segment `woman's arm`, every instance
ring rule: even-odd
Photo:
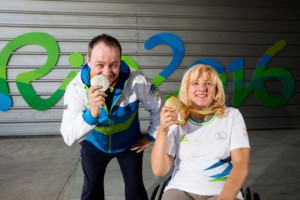
[[[169,127],[170,126],[174,124],[178,124],[179,126],[179,122],[177,118],[177,114],[175,113],[173,108],[165,107],[163,107],[163,108],[160,115],[160,124],[155,142],[152,150],[151,157],[151,163],[153,174],[156,176],[164,176],[168,173],[171,168],[173,164],[173,157],[167,153],[167,139],[168,135]]]
[[[230,173],[222,191],[221,192],[217,200],[235,200],[238,193],[242,187],[247,176],[248,175],[250,158],[250,148],[238,148],[240,149],[235,149],[231,151],[231,155],[233,166],[233,167]]]
[[[157,136],[152,150],[151,157],[151,165],[154,176],[164,176],[168,173],[172,166],[173,162],[173,157],[167,154],[167,133],[165,133],[159,128]]]

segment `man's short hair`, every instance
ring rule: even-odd
[[[115,47],[119,48],[120,52],[120,57],[122,53],[122,48],[118,40],[115,38],[107,34],[102,34],[95,37],[89,42],[88,47],[88,55],[90,58],[92,50],[96,44],[101,43],[101,42],[110,47]]]

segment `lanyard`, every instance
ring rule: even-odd
[[[195,110],[197,109],[188,108],[191,112],[204,115],[211,114],[217,111],[215,110]]]

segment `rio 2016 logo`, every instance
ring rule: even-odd
[[[11,107],[13,103],[9,93],[7,78],[7,64],[14,51],[21,47],[28,45],[38,45],[46,49],[48,56],[45,64],[39,68],[35,70],[18,74],[16,78],[16,85],[21,95],[30,107],[37,110],[45,110],[49,109],[56,104],[63,95],[67,85],[77,74],[79,70],[71,70],[59,87],[49,98],[45,99],[38,96],[31,84],[31,82],[40,78],[51,72],[57,63],[59,56],[59,48],[57,43],[53,37],[46,33],[40,32],[31,32],[16,37],[5,46],[0,53],[0,111],[8,111]],[[258,100],[263,106],[270,107],[278,107],[284,105],[292,95],[294,88],[294,81],[290,73],[285,68],[270,68],[266,69],[268,62],[287,45],[285,40],[279,40],[266,51],[258,62],[253,74],[253,80],[244,87],[244,63],[243,58],[237,58],[227,65],[228,71],[233,72],[233,107],[239,107],[253,91]],[[173,55],[169,64],[157,75],[151,81],[157,86],[164,82],[177,68],[180,64],[184,56],[184,45],[180,38],[176,35],[171,33],[159,33],[149,38],[144,45],[145,49],[149,50],[158,45],[166,45],[171,48]],[[201,63],[210,65],[216,69],[223,83],[225,90],[227,83],[227,76],[223,66],[216,60],[209,58],[203,58],[193,62],[190,66]],[[275,79],[280,81],[283,86],[283,93],[279,96],[272,96],[267,90],[264,85],[265,81],[270,79]],[[73,68],[80,68],[84,61],[84,57],[81,53],[75,52],[69,56],[69,63]],[[126,62],[133,69],[140,71],[138,64],[131,58],[127,56],[122,56],[122,61]],[[179,91],[175,91],[172,95],[176,95]]]

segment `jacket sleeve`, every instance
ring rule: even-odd
[[[70,146],[74,144],[75,142],[79,142],[87,137],[91,132],[94,128],[96,123],[96,119],[91,116],[89,109],[86,109],[85,105],[87,101],[83,98],[87,99],[87,95],[82,91],[78,89],[80,85],[75,83],[72,81],[67,87],[66,91],[64,95],[64,108],[62,121],[60,129],[61,133],[66,144]]]
[[[144,75],[140,73],[138,80],[139,83],[138,92],[139,101],[144,105],[145,110],[149,112],[150,114],[150,123],[148,129],[148,135],[147,135],[149,140],[153,141],[155,140],[159,125],[160,121],[160,113],[165,101],[165,100],[158,88]]]

